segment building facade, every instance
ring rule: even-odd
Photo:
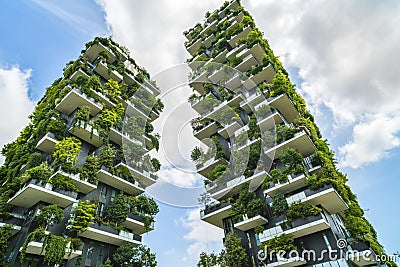
[[[143,194],[146,187],[155,183],[157,178],[155,173],[160,167],[159,160],[149,157],[148,152],[153,149],[158,149],[158,134],[154,133],[151,123],[158,117],[163,108],[162,102],[156,98],[160,91],[151,80],[146,70],[135,63],[126,49],[108,38],[96,38],[88,43],[77,60],[69,62],[64,69],[63,75],[50,86],[30,117],[31,121],[15,142],[5,146],[2,152],[5,157],[5,162],[1,169],[1,236],[9,240],[2,245],[4,260],[2,265],[19,266],[99,266],[109,259],[113,262],[119,247],[142,248],[138,252],[146,250],[141,244],[142,235],[154,229],[155,215],[159,212],[156,202]]]
[[[192,57],[187,60],[192,72],[190,85],[194,93],[189,98],[192,108],[200,114],[192,123],[194,135],[205,144],[205,148],[195,147],[192,152],[192,160],[196,163],[198,172],[205,177],[205,188],[212,200],[205,196],[205,208],[200,212],[202,220],[224,230],[226,236],[232,232],[240,237],[247,253],[249,266],[354,266],[386,264],[375,261],[375,255],[383,253],[374,229],[364,216],[355,196],[346,184],[347,178],[335,166],[334,154],[323,139],[312,116],[306,109],[305,102],[290,81],[287,73],[249,14],[237,0],[226,2],[220,9],[206,13],[205,20],[184,33],[187,39],[185,46]],[[280,257],[270,251],[286,250],[286,256]],[[314,251],[317,257],[308,256],[306,251]],[[346,257],[339,257],[344,252],[350,255]],[[327,252],[336,250],[332,257]]]

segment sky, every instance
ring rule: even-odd
[[[305,99],[323,134],[335,152],[340,169],[348,175],[349,182],[366,212],[367,217],[377,230],[379,238],[388,254],[400,250],[398,242],[400,235],[399,220],[400,158],[400,106],[398,102],[400,94],[400,55],[398,48],[400,41],[400,1],[383,1],[361,0],[345,1],[311,0],[307,1],[293,0],[278,1],[266,0],[243,0],[242,4],[248,9],[275,52],[288,70],[300,93]],[[62,74],[62,70],[66,63],[77,58],[85,43],[97,36],[111,36],[131,51],[131,56],[155,77],[163,80],[170,70],[175,71],[189,56],[183,45],[185,39],[182,33],[204,18],[205,12],[218,8],[224,1],[166,0],[108,0],[88,1],[68,0],[51,1],[34,0],[30,1],[6,1],[0,10],[0,140],[1,146],[15,139],[28,120],[28,116],[49,85]],[[222,231],[199,220],[199,208],[194,207],[193,199],[190,203],[174,202],[169,199],[160,203],[160,212],[157,217],[156,229],[144,236],[144,243],[157,253],[158,267],[195,266],[200,251],[218,251],[222,246]],[[166,109],[155,128],[163,134],[164,121],[170,123],[166,129],[177,129],[174,123],[179,127],[183,142],[178,148],[182,152],[183,160],[195,141],[186,122],[193,115],[183,103],[186,97],[183,86],[165,99]],[[198,190],[200,177],[187,171],[194,167],[185,163],[186,173],[177,168],[163,168],[162,173],[170,183],[184,187],[187,194]],[[171,147],[163,150],[160,157],[173,163],[175,159],[166,153]],[[174,135],[173,130],[164,133],[167,139]]]

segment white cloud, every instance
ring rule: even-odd
[[[35,103],[28,98],[29,79],[32,71],[30,69],[22,70],[17,66],[14,66],[10,68],[0,68],[0,121],[2,122],[0,125],[0,144],[1,148],[6,144],[14,140],[18,137],[19,133],[28,123],[28,116],[33,110]],[[4,159],[0,155],[0,162],[3,163]]]
[[[400,128],[400,124],[390,125],[390,133],[382,133],[383,128],[373,126],[383,122],[389,126],[389,119],[400,116],[400,109],[396,101],[399,97],[400,71],[398,45],[400,41],[399,18],[400,4],[395,1],[380,2],[374,1],[363,2],[359,1],[307,1],[272,1],[257,0],[247,2],[259,28],[265,32],[276,54],[280,55],[285,66],[299,69],[299,75],[304,82],[300,86],[300,91],[317,115],[319,110],[327,107],[332,113],[335,120],[334,131],[340,132],[343,126],[353,127],[353,138],[340,148],[342,166],[360,167],[365,164],[377,161],[398,145],[396,134]],[[373,145],[367,145],[368,136],[363,136],[364,131],[369,137],[387,135],[391,139],[376,138]]]
[[[200,220],[200,209],[192,209],[187,214],[187,218],[183,219],[182,222],[183,226],[189,230],[188,233],[184,235],[184,240],[194,241],[188,247],[186,251],[187,255],[181,260],[185,261],[185,266],[196,266],[201,252],[214,252],[218,253],[222,248],[222,243],[223,233],[222,229],[216,227]]]
[[[387,116],[379,115],[364,122],[360,123],[354,127],[353,134],[353,140],[349,142],[339,149],[340,154],[344,160],[340,163],[344,166],[349,166],[354,168],[358,168],[363,164],[377,161],[383,157],[388,155],[387,151],[400,145],[400,140],[398,136],[396,136],[400,130],[400,117],[396,116],[391,117]]]

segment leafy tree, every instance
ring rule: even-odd
[[[106,144],[101,150],[100,155],[100,159],[99,161],[100,165],[104,166],[110,169],[114,167],[114,161],[116,156],[116,152],[115,151],[110,144]]]
[[[266,245],[269,253],[273,252],[274,250],[273,254],[275,254],[281,250],[288,252],[293,250],[297,250],[297,248],[294,244],[294,239],[292,235],[288,234],[283,234],[279,236],[277,236],[267,241],[262,243],[261,246],[263,249]]]
[[[151,161],[153,167],[155,172],[159,171],[161,167],[161,164],[157,158],[152,158]]]
[[[106,211],[106,218],[110,221],[115,222],[113,223],[119,224],[125,221],[127,217],[129,210],[128,198],[124,194],[120,193],[113,201],[112,205],[109,206]]]
[[[197,267],[212,267],[217,266],[218,262],[218,255],[213,253],[208,254],[204,252],[203,251],[200,255],[200,259],[197,265]]]
[[[51,226],[54,224],[60,223],[64,218],[63,209],[58,206],[57,204],[53,204],[53,205],[44,206],[40,208],[40,214],[34,219],[38,222],[39,226],[45,227],[47,226]]]
[[[192,161],[196,163],[200,163],[204,152],[203,152],[202,148],[201,148],[197,146],[191,151],[191,157]]]
[[[8,247],[9,243],[9,239],[11,238],[13,229],[13,225],[10,224],[6,224],[0,228],[0,262],[1,264],[5,264],[4,259],[5,253]]]
[[[285,167],[285,173],[290,174],[294,174],[304,172],[305,170],[303,166],[303,156],[295,149],[289,147],[284,151],[282,153],[280,157],[280,160],[284,163]]]
[[[55,151],[53,154],[54,159],[54,163],[59,166],[60,166],[67,171],[72,169],[73,165],[77,161],[81,146],[81,141],[78,139],[74,137],[68,137],[60,141],[55,144]]]
[[[104,84],[103,93],[114,102],[118,102],[118,101],[117,97],[121,95],[121,91],[118,82],[115,81],[111,79],[110,79]]]
[[[69,221],[68,221],[67,225],[71,232],[78,233],[84,232],[84,231],[88,229],[89,225],[94,222],[94,217],[95,213],[96,205],[87,200],[84,201],[79,201],[78,205],[75,208],[71,213],[73,219]]]
[[[134,266],[141,267],[156,267],[157,265],[155,254],[151,252],[149,248],[146,248],[143,244],[137,247],[133,247],[133,245],[127,242],[125,242],[117,249],[113,256],[113,261],[117,266],[126,267]]]
[[[288,205],[286,199],[284,195],[280,193],[278,193],[274,196],[272,204],[272,211],[274,216],[278,216],[282,215],[287,211],[288,207]]]
[[[98,180],[98,176],[97,173],[100,166],[98,157],[93,155],[89,155],[88,157],[87,155],[85,162],[82,166],[80,173],[80,179],[87,181],[93,184],[97,184]]]
[[[241,238],[238,236],[233,232],[232,232],[228,234],[227,234],[224,242],[225,252],[224,260],[225,260],[227,266],[234,267],[245,267],[249,266],[249,261],[245,248],[243,248],[241,242]]]
[[[56,118],[50,119],[50,122],[47,127],[47,131],[53,133],[55,136],[57,140],[59,140],[63,139],[65,132],[66,128],[66,124],[64,120],[59,116],[56,116]]]

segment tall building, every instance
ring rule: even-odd
[[[5,161],[0,174],[1,179],[0,226],[2,265],[19,266],[99,266],[109,259],[115,263],[129,262],[131,258],[125,259],[130,252],[139,257],[154,257],[141,243],[142,235],[153,229],[158,207],[155,201],[143,194],[146,187],[156,182],[157,177],[155,173],[160,167],[159,161],[147,153],[154,148],[158,149],[158,134],[154,133],[152,123],[163,109],[163,103],[156,97],[160,92],[145,69],[136,64],[126,49],[108,38],[96,38],[88,43],[77,60],[69,62],[64,69],[63,77],[58,79],[50,86],[30,117],[30,123],[23,130],[17,140],[5,146],[2,151]]]
[[[238,0],[227,2],[220,8],[211,13],[207,12],[205,20],[184,33],[187,39],[185,46],[192,57],[187,60],[192,71],[190,86],[194,92],[189,98],[192,108],[200,114],[192,122],[194,135],[208,146],[194,148],[191,157],[196,164],[198,173],[205,177],[205,187],[211,199],[203,195],[205,207],[201,212],[201,220],[225,230],[225,240],[230,235],[236,235],[241,238],[241,246],[246,250],[248,266],[348,266],[381,265],[374,256],[384,252],[377,240],[377,235],[371,224],[366,220],[355,196],[346,183],[348,178],[335,167],[334,154],[322,136],[311,114],[307,111],[305,102],[290,81],[287,73],[249,14]],[[303,251],[315,251],[317,258],[304,257]],[[284,250],[288,253],[283,257],[277,257],[272,251]],[[337,250],[336,259],[321,251]],[[349,252],[350,257],[339,259],[339,251]],[[292,250],[297,252],[299,256],[294,253],[287,255]],[[358,254],[350,253],[357,250]]]

